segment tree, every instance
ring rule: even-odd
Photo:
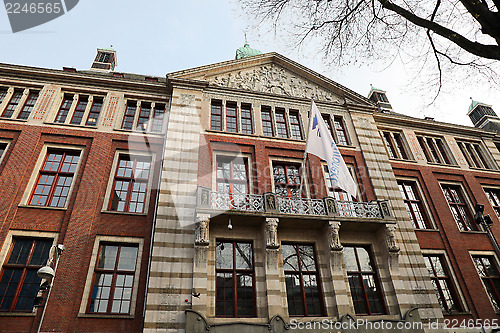
[[[271,22],[275,29],[285,30],[290,33],[294,42],[301,46],[307,39],[312,39],[319,43],[328,61],[340,65],[359,60],[370,61],[398,56],[412,59],[413,63],[424,67],[428,64],[429,56],[433,57],[437,76],[434,82],[441,89],[443,74],[448,72],[448,68],[462,67],[484,75],[491,82],[499,83],[496,71],[500,63],[500,0],[239,0],[244,11],[256,19],[257,26],[266,22]]]

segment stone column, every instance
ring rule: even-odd
[[[278,263],[279,261],[279,241],[277,231],[279,220],[278,218],[266,218],[264,229],[264,235],[266,240],[265,259],[265,263],[264,267],[265,271],[265,279],[268,314],[269,318],[275,315],[285,316],[284,298],[286,297],[286,293],[282,291],[282,286],[280,280],[280,271]]]
[[[192,308],[206,316],[207,304],[207,269],[209,245],[209,231],[210,215],[206,214],[198,214],[196,219],[195,238],[195,250],[193,268],[193,287]]]

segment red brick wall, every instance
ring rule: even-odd
[[[440,186],[440,182],[449,181],[461,183],[472,204],[480,203],[485,205],[484,214],[489,214],[494,222],[492,230],[497,240],[500,240],[500,223],[487,198],[481,185],[500,185],[500,175],[491,172],[471,171],[454,168],[445,168],[393,162],[392,165],[396,176],[404,176],[418,178],[437,230],[417,230],[416,233],[421,249],[436,249],[445,250],[450,261],[471,314],[460,316],[444,316],[448,318],[476,318],[487,319],[500,318],[495,312],[490,302],[470,256],[469,251],[494,251],[493,245],[485,232],[460,232],[452,215]]]
[[[0,123],[0,138],[9,138],[13,140],[0,167],[0,217],[1,221],[0,240],[2,246],[10,229],[59,232],[59,243],[63,243],[66,248],[61,257],[43,323],[43,330],[63,332],[83,331],[120,332],[142,332],[144,295],[145,291],[152,222],[157,191],[155,190],[159,175],[162,144],[162,137],[148,137],[149,147],[156,156],[156,162],[154,166],[153,187],[147,216],[105,213],[101,211],[116,149],[134,149],[143,150],[144,143],[142,138],[135,139],[125,134],[106,133],[59,127],[53,128],[20,124]],[[77,318],[81,302],[96,235],[136,237],[144,239],[144,243],[137,301],[135,310],[134,319]],[[67,210],[56,210],[33,207],[18,207],[43,147],[47,143],[77,145],[85,148],[81,163],[77,173]],[[26,332],[35,330],[42,310],[38,309],[36,318],[32,316],[0,316],[0,330],[4,332]]]

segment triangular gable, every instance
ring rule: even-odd
[[[341,105],[345,102],[366,105],[373,105],[368,99],[329,79],[287,58],[276,53],[267,53],[265,54],[213,64],[172,73],[167,75],[168,78],[177,78],[203,81],[215,86],[250,91],[280,95],[290,97],[313,99],[317,101],[333,102]]]

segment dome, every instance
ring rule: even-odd
[[[237,49],[236,51],[236,55],[235,59],[240,59],[248,57],[257,55],[262,54],[262,52],[258,50],[250,48],[249,44],[247,43],[246,42],[244,46]]]

